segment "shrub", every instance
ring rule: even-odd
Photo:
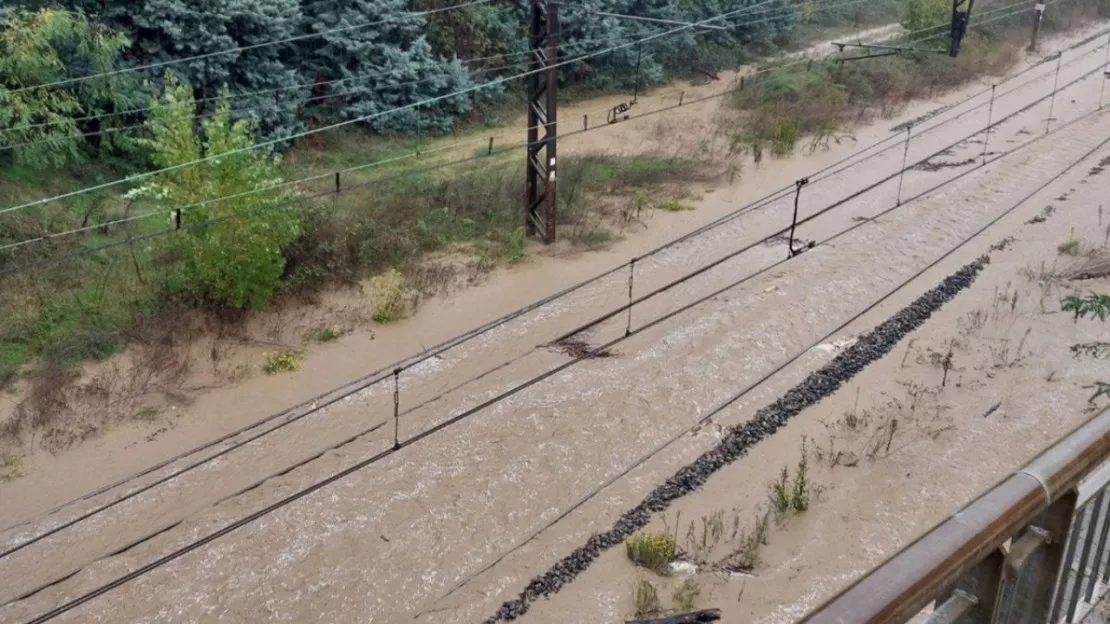
[[[1059,244],[1057,248],[1058,253],[1062,255],[1070,255],[1074,256],[1079,254],[1080,250],[1080,242],[1075,239],[1071,239]]]
[[[510,235],[506,245],[505,257],[510,262],[516,262],[524,258],[526,254],[526,233],[524,227],[517,227]]]
[[[803,444],[802,454],[797,466],[791,493],[791,507],[796,511],[800,512],[808,509],[810,501],[810,485],[808,479],[808,459],[804,441]]]
[[[635,586],[635,606],[634,617],[638,618],[642,618],[654,615],[660,613],[662,609],[657,590],[650,582],[645,579],[640,579]]]
[[[0,454],[0,482],[10,481],[26,475],[26,469],[25,458],[23,455],[5,452]]]
[[[625,540],[626,550],[629,559],[637,565],[654,571],[660,574],[666,574],[668,565],[675,559],[676,547],[674,537],[665,532],[656,533],[644,532],[637,532]]]
[[[336,331],[329,327],[326,327],[318,331],[317,336],[317,340],[320,342],[329,342],[338,339],[339,335]]]
[[[265,360],[264,370],[268,375],[272,375],[289,372],[294,372],[300,369],[300,360],[298,354],[291,351],[278,353],[269,353],[265,354],[266,362]]]
[[[799,133],[799,124],[797,120],[789,117],[775,119],[771,137],[772,153],[776,156],[784,156],[789,154],[793,149],[797,141]]]
[[[1086,297],[1081,297],[1073,295],[1068,296],[1062,300],[1062,311],[1066,312],[1070,311],[1074,313],[1074,317],[1076,321],[1087,316],[1097,317],[1104,322],[1110,315],[1110,295],[1104,294],[1093,293]]]
[[[388,323],[404,318],[406,310],[404,279],[401,273],[395,268],[372,278],[371,283],[373,292],[372,313],[372,318],[375,322]]]
[[[672,197],[674,198],[669,198],[659,203],[658,207],[663,210],[670,212],[679,212],[692,211],[696,209],[694,205],[685,201],[679,197]]]
[[[253,191],[274,186],[281,181],[278,159],[269,149],[253,149],[255,125],[250,119],[233,120],[226,87],[222,92],[214,114],[202,123],[200,132],[195,127],[195,104],[190,86],[179,82],[172,72],[166,72],[164,93],[155,101],[151,116],[152,138],[139,141],[150,149],[153,165],[173,169],[128,192],[126,199],[145,201],[166,209],[222,196],[234,198],[191,208],[181,213],[182,222],[193,225],[180,236],[171,238],[167,245],[181,258],[181,269],[171,282],[177,287],[212,305],[259,309],[267,307],[285,272],[284,249],[300,235],[300,220],[295,208],[288,206],[289,193]],[[206,158],[211,159],[194,166],[181,166]]]
[[[687,612],[693,609],[697,598],[700,594],[700,588],[695,580],[691,579],[686,579],[683,584],[676,589],[673,594],[673,598],[675,609],[681,612]]]

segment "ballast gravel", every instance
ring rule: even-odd
[[[751,420],[729,429],[722,441],[676,473],[655,489],[640,503],[622,514],[610,530],[591,537],[581,546],[555,564],[546,572],[534,578],[515,599],[503,603],[496,613],[486,620],[486,624],[514,620],[527,612],[531,604],[539,598],[554,595],[589,567],[604,551],[621,544],[623,540],[648,524],[652,515],[666,510],[673,501],[700,488],[714,473],[743,456],[757,443],[773,434],[793,417],[829,396],[869,365],[891,352],[904,337],[921,326],[948,301],[970,286],[989,262],[989,256],[984,255],[945,278],[940,284],[917,299],[848,347],[827,364],[811,374],[773,403],[759,410]]]

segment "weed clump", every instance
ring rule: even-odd
[[[738,546],[720,562],[719,567],[729,572],[749,572],[755,569],[760,562],[760,553],[762,546],[768,545],[768,540],[770,517],[770,511],[761,515],[757,514],[754,526],[750,532],[746,531],[741,535]]]
[[[517,227],[510,235],[506,244],[505,259],[511,263],[517,262],[523,259],[526,255],[526,233],[524,227]]]
[[[1056,247],[1059,254],[1064,255],[1077,256],[1080,252],[1080,242],[1075,239],[1070,239],[1061,243]]]
[[[388,271],[371,279],[373,293],[372,320],[381,323],[389,323],[405,317],[406,307],[404,284],[404,279],[401,273],[396,268]]]
[[[769,497],[776,513],[780,517],[793,512],[802,512],[808,509],[811,497],[811,486],[808,476],[809,467],[805,441],[803,443],[802,454],[797,466],[793,480],[791,480],[788,468],[784,466],[778,480],[771,484]]]
[[[700,587],[694,579],[686,579],[683,584],[676,588],[672,596],[675,610],[685,612],[693,610],[697,598],[701,591]]]
[[[1097,359],[1105,359],[1110,357],[1110,343],[1102,341],[1097,341],[1093,342],[1072,344],[1070,350],[1076,359],[1085,356]]]
[[[0,454],[0,482],[7,482],[25,476],[26,472],[25,457],[19,454],[5,452]]]
[[[676,552],[676,545],[674,537],[665,532],[656,533],[646,532],[638,532],[628,537],[625,541],[627,556],[634,564],[664,575],[668,573],[668,566],[675,560]]]
[[[1110,315],[1110,295],[1093,293],[1085,297],[1070,295],[1061,300],[1061,310],[1067,312],[1073,312],[1075,321],[1088,316],[1097,317],[1104,322]]]
[[[634,595],[635,604],[634,617],[641,618],[650,616],[661,613],[662,609],[657,590],[651,582],[645,579],[641,579],[636,583]]]
[[[339,333],[330,327],[321,328],[317,333],[316,338],[319,342],[330,342],[339,338]]]
[[[265,354],[265,363],[263,368],[267,375],[272,375],[298,371],[301,366],[300,358],[296,352],[289,351],[278,353],[269,353]]]

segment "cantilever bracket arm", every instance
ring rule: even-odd
[[[897,46],[877,44],[870,44],[847,42],[833,42],[833,45],[838,46],[840,52],[844,51],[845,47],[850,47],[866,49],[874,49],[888,51],[893,51],[894,53],[909,52],[934,53],[947,54],[948,50],[929,49],[925,49],[902,46]]]

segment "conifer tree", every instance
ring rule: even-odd
[[[416,109],[383,115],[385,111],[453,93],[474,85],[466,66],[456,60],[436,60],[424,34],[426,18],[409,10],[405,0],[305,0],[303,33],[314,33],[341,30],[300,42],[301,72],[310,80],[322,83],[319,98],[322,110],[347,119],[374,117],[366,121],[377,131],[417,132],[428,129],[445,130],[450,128],[454,118],[469,111],[472,101],[472,96],[453,97]]]

